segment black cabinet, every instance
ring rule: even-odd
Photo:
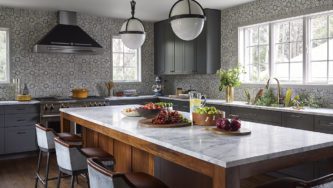
[[[267,124],[280,126],[281,124],[281,112],[265,110],[256,109],[240,107],[231,107],[230,114],[230,116],[239,116],[240,119],[243,120],[260,123],[264,123]]]
[[[110,100],[108,103],[109,106],[120,105],[133,105],[137,104],[140,105],[144,105],[151,102],[158,102],[158,99],[156,98],[152,98],[154,99],[126,99],[120,100],[122,99],[118,100]]]
[[[221,20],[221,14],[219,10],[205,9],[205,11],[207,18],[203,31],[196,40],[188,41],[184,41],[178,38],[173,32],[168,20],[155,23],[154,27],[155,31],[155,74],[160,75],[168,75],[191,74],[214,74],[220,67],[220,57],[221,55],[220,50],[221,32],[220,28]]]
[[[0,128],[0,156],[2,153],[3,155],[5,151],[5,147],[4,132],[4,128]]]

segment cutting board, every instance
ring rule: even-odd
[[[230,135],[239,136],[247,135],[251,134],[251,131],[250,130],[245,128],[241,128],[237,131],[227,131],[217,128],[205,128],[208,130],[216,134]]]
[[[191,126],[191,123],[186,123],[170,124],[164,124],[162,125],[158,124],[154,124],[152,123],[152,119],[141,119],[143,120],[139,120],[138,125],[143,127],[156,128],[178,128],[182,127]]]

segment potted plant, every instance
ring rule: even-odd
[[[219,90],[221,91],[225,90],[226,92],[226,102],[228,102],[229,103],[234,101],[234,89],[235,87],[239,87],[241,85],[240,76],[240,75],[242,72],[240,67],[236,67],[228,70],[225,70],[221,69],[217,71],[217,75],[219,76],[220,82]]]

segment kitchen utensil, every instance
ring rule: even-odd
[[[160,96],[164,95],[162,93],[162,81],[161,77],[158,77],[158,75],[155,79],[155,83],[152,87],[152,89],[154,93],[155,96]]]
[[[79,89],[73,89],[72,92],[72,97],[75,98],[80,99],[84,99],[88,97],[88,95],[89,91],[87,89],[81,88],[77,88]]]
[[[152,121],[154,119],[141,119],[143,120],[139,120],[138,125],[143,127],[156,128],[178,128],[182,127],[191,126],[191,123],[185,123],[169,124],[153,124]]]
[[[114,82],[112,81],[108,81],[110,82],[105,82],[105,85],[108,91],[108,95],[109,97],[112,96],[112,92],[111,92],[114,86]]]

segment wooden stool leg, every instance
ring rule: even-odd
[[[47,152],[47,161],[46,165],[45,180],[45,188],[49,187],[48,186],[48,179],[49,173],[50,159],[50,152]]]
[[[40,170],[40,166],[42,158],[42,152],[40,149],[38,159],[36,172],[35,177],[36,175],[35,180],[35,188],[37,188],[38,183],[39,179],[38,175]]]

